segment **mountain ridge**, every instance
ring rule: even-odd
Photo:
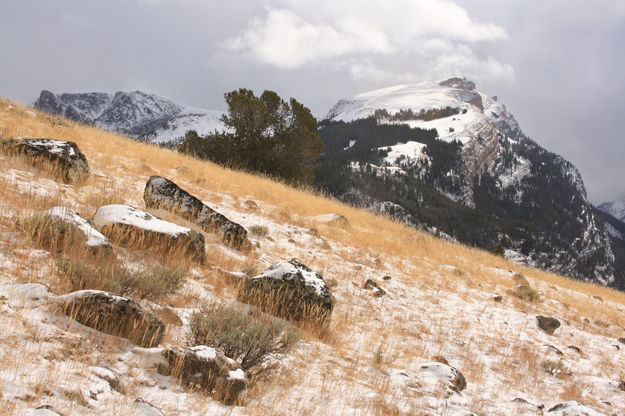
[[[171,101],[154,94],[148,94],[138,90],[130,92],[119,91],[115,93],[90,92],[84,93],[66,93],[56,94],[44,89],[32,106],[37,109],[83,123],[97,126],[107,130],[134,138],[159,143],[173,142],[182,138],[187,130],[195,130],[201,135],[209,134],[217,130],[225,130],[220,120],[222,112],[215,110],[208,110],[182,106]]]
[[[386,202],[401,206],[416,222],[416,226],[434,227],[463,242],[486,248],[501,245],[513,252],[522,253],[530,265],[611,285],[625,277],[615,277],[614,256],[606,227],[594,216],[581,175],[575,166],[560,156],[546,150],[524,134],[515,118],[496,98],[477,90],[475,83],[464,78],[452,78],[447,80],[407,84],[362,93],[339,101],[329,112],[320,133],[326,145],[325,162],[343,164],[343,170],[334,177],[347,178],[341,186],[328,174],[321,185],[336,197],[376,210]],[[444,201],[434,202],[437,197],[423,187],[429,187],[456,203],[484,214],[482,226],[468,227],[477,235],[483,235],[484,242],[474,236],[460,237],[449,221],[469,223],[474,214]],[[443,204],[452,214],[447,222],[434,218],[433,207]],[[417,131],[436,131],[435,139],[420,137]],[[410,129],[388,135],[381,131],[404,126]],[[358,149],[358,134],[371,137]],[[401,149],[421,147],[417,155]],[[484,231],[482,227],[495,227],[490,231]],[[396,188],[395,192],[388,191],[389,185]],[[510,224],[497,224],[502,219]],[[375,190],[377,185],[386,191]],[[422,194],[410,196],[410,192]]]

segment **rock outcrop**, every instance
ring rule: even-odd
[[[538,327],[550,335],[554,334],[555,330],[559,328],[561,324],[557,319],[551,317],[537,316],[536,320]]]
[[[236,362],[225,355],[221,350],[203,345],[191,347],[179,348],[167,348],[162,352],[169,365],[170,373],[185,384],[205,390],[213,393],[215,398],[227,404],[232,404],[247,387],[249,382],[244,372]]]
[[[440,362],[430,362],[422,365],[419,370],[424,373],[425,373],[442,381],[448,382],[451,389],[458,392],[466,388],[466,380],[462,373],[454,367],[448,365]]]
[[[238,294],[238,300],[250,304],[260,307],[263,311],[279,317],[299,323],[310,323],[323,328],[329,325],[334,304],[334,300],[327,286],[322,277],[294,258],[293,260],[276,264],[261,274],[246,281]]]
[[[82,290],[57,297],[57,301],[64,314],[84,325],[105,333],[125,338],[138,345],[147,348],[157,346],[163,338],[165,326],[161,320],[153,313],[133,300],[107,292],[94,290]]]
[[[113,204],[100,207],[96,212],[93,221],[103,234],[119,245],[149,250],[163,251],[172,256],[185,256],[203,264],[205,257],[205,243],[203,235],[191,229],[169,222],[160,219],[151,214],[126,205]]]
[[[151,209],[164,209],[172,212],[181,217],[198,225],[207,232],[220,234],[225,245],[229,247],[241,250],[251,250],[251,244],[247,237],[247,231],[243,227],[207,206],[198,198],[190,194],[168,179],[158,176],[151,176],[146,185],[144,195],[145,206]]]
[[[44,216],[44,220],[40,225],[44,227],[50,226],[55,229],[49,231],[57,231],[53,237],[57,239],[62,238],[58,231],[62,227],[69,227],[75,234],[79,234],[84,242],[84,248],[88,251],[96,255],[109,255],[112,251],[112,245],[106,237],[96,229],[92,222],[82,217],[75,210],[60,206],[49,209]],[[60,223],[61,227],[54,227],[56,222]],[[42,234],[48,230],[41,230]]]
[[[87,160],[74,142],[42,138],[38,139],[5,140],[0,142],[0,151],[10,155],[22,157],[32,166],[46,171],[62,181],[67,183],[76,184],[83,183],[88,177],[90,172]]]

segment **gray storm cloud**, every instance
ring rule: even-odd
[[[625,142],[622,125],[625,112],[625,58],[621,44],[625,36],[625,0],[546,0],[539,4],[518,0],[406,0],[372,1],[234,0],[229,2],[204,0],[110,0],[105,2],[4,0],[0,5],[0,95],[31,103],[42,88],[59,92],[139,90],[156,93],[183,104],[207,108],[223,109],[223,92],[240,87],[275,90],[282,95],[298,97],[320,117],[340,98],[387,85],[464,75],[474,79],[483,91],[499,96],[517,118],[525,132],[548,149],[564,155],[581,169],[592,200],[599,202],[625,192]]]

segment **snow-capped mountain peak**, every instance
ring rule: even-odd
[[[69,93],[57,94],[44,90],[34,104],[35,108],[80,122],[95,125],[104,129],[136,138],[147,139],[156,142],[167,142],[179,139],[184,136],[186,130],[195,130],[202,136],[224,128],[220,120],[222,112],[210,110],[202,110],[185,107],[159,96],[138,91],[126,92],[120,91],[113,94],[96,92],[84,93]]]
[[[618,219],[625,222],[625,193],[612,201],[605,202],[599,205],[598,209],[609,214]]]

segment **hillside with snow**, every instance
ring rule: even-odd
[[[196,130],[201,136],[225,129],[220,119],[223,112],[212,110],[207,110],[181,106],[166,99],[153,94],[147,94],[140,91],[108,93],[67,93],[57,94],[43,90],[34,104],[34,108],[79,122],[96,126],[106,130],[131,137],[158,143],[166,143],[182,139],[187,130]]]
[[[487,249],[502,246],[510,257],[527,264],[584,279],[622,287],[625,283],[625,272],[615,269],[615,261],[607,225],[593,213],[582,178],[577,168],[559,155],[549,152],[523,133],[514,117],[498,99],[477,89],[475,83],[464,78],[453,78],[446,80],[396,86],[359,94],[339,101],[328,113],[320,131],[325,144],[324,163],[328,168],[320,170],[319,185],[340,199],[378,211],[380,207],[394,206],[393,212],[382,212],[421,228],[439,230],[457,240]]]
[[[0,100],[0,211],[0,327],[0,414],[32,416],[85,415],[247,415],[251,416],[480,415],[624,415],[625,295],[614,290],[519,265],[489,253],[441,239],[363,210],[255,176],[235,171]],[[269,318],[240,293],[248,284],[278,277],[307,287],[297,296],[322,296],[331,303],[331,318],[323,332],[301,324],[289,346],[265,357],[261,365],[243,369],[241,357],[217,344],[198,344],[196,316],[229,328],[230,341],[242,342],[222,311],[234,310],[256,323]],[[116,234],[110,223],[156,232],[166,240],[193,237],[194,255],[203,250],[202,258],[173,257],[176,244],[158,248],[157,240],[133,239],[133,234]],[[117,313],[140,314],[157,336],[139,339],[123,321],[88,319],[107,311],[107,305],[120,306]],[[37,218],[47,215],[75,226],[85,238],[61,245],[68,234],[39,235]],[[88,177],[69,183],[59,176],[59,155],[70,161],[80,150],[88,164]],[[225,218],[245,228],[252,248],[246,251],[234,248],[224,237],[232,227],[206,227],[206,220],[225,224]],[[24,145],[55,150],[46,156],[55,168],[14,151]],[[164,287],[154,284],[158,272],[177,266],[176,284]],[[66,307],[86,298],[97,302],[82,315]],[[299,323],[275,317],[271,328],[288,328]],[[418,145],[393,149],[420,157]],[[237,386],[235,399],[223,394],[224,385]],[[206,384],[215,373],[222,374],[221,384]],[[100,247],[105,260],[92,257],[92,247]],[[26,141],[28,136],[50,138],[58,141]],[[71,251],[87,241],[87,251]],[[175,366],[190,356],[189,367]],[[202,209],[186,211],[187,202]],[[111,264],[124,274],[109,273]],[[164,205],[150,208],[156,199]]]

